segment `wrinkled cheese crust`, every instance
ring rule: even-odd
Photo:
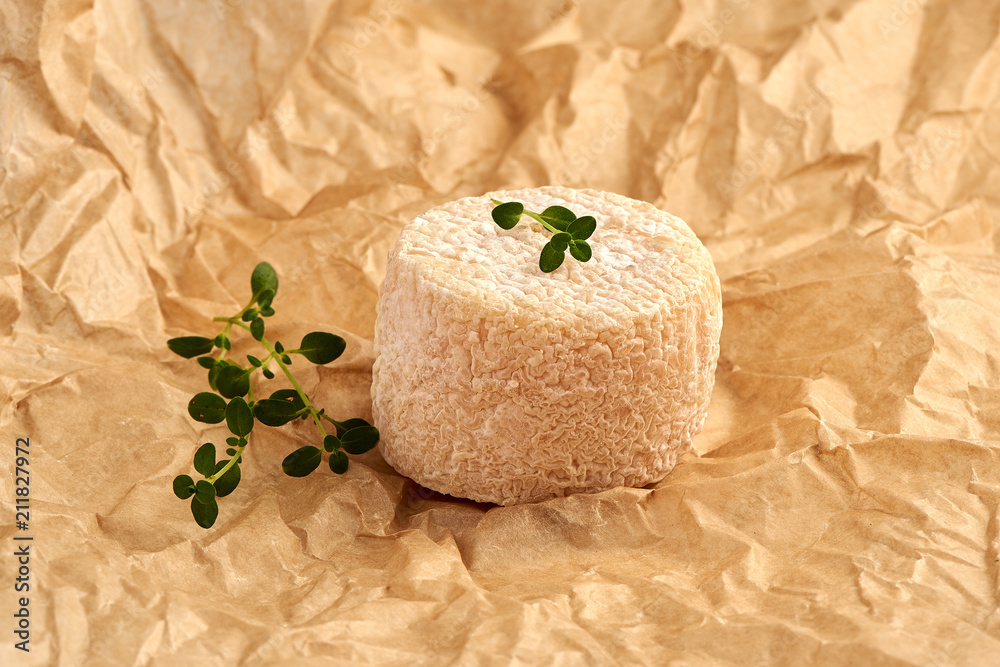
[[[450,202],[418,216],[403,231],[390,256],[377,307],[372,395],[374,420],[381,433],[381,452],[391,466],[424,486],[446,494],[505,505],[656,481],[669,472],[703,424],[714,380],[722,321],[719,280],[708,252],[684,222],[647,203],[600,191],[548,187],[497,192]],[[491,219],[492,199],[523,202],[527,209],[539,212],[549,205],[564,205],[579,216],[592,215],[598,220],[591,261],[582,264],[569,256],[556,272],[544,275],[537,266],[541,248],[552,236],[526,215],[512,231],[501,230]]]

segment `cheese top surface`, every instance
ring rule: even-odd
[[[619,320],[631,313],[640,314],[678,305],[696,283],[715,279],[711,256],[683,221],[648,204],[610,193],[559,187],[499,191],[449,202],[418,216],[403,232],[397,246],[398,260],[406,261],[430,283],[479,302],[484,310],[509,312],[513,310],[534,311],[546,317],[582,317]],[[594,256],[584,264],[567,253],[564,264],[548,275],[538,268],[539,253],[553,235],[526,214],[512,230],[501,229],[492,219],[493,200],[522,202],[527,210],[539,212],[554,204],[566,207],[579,217],[593,215],[598,226],[589,240]]]

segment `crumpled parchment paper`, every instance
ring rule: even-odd
[[[1000,661],[1000,266],[998,252],[1000,3],[935,0],[721,0],[709,3],[593,0],[192,1],[26,0],[0,5],[0,420],[4,443],[1,663],[44,665],[547,665],[676,664],[987,665]],[[280,473],[280,459],[313,436],[307,428],[258,429],[246,454],[242,481],[210,531],[199,529],[169,486],[201,442],[226,436],[187,417],[186,400],[206,387],[203,370],[165,349],[171,335],[215,335],[211,318],[242,306],[254,264],[269,260],[282,279],[270,332],[287,341],[319,328],[345,335],[349,352],[328,368],[299,371],[307,389],[335,416],[368,416],[374,306],[388,251],[406,221],[442,201],[487,191],[552,183],[604,189],[647,200],[685,219],[710,248],[725,286],[722,351],[709,419],[693,450],[661,484],[504,508],[439,496],[398,475],[374,452],[356,458],[343,478],[324,471],[296,480]],[[14,650],[14,480],[14,441],[31,437],[31,653]]]

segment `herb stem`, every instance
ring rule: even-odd
[[[235,455],[228,461],[226,465],[213,475],[207,478],[207,481],[214,484],[215,481],[223,476],[239,459],[247,443],[245,442],[238,447]]]
[[[321,434],[325,438],[327,433],[323,427],[319,417],[318,412],[298,382],[284,363],[275,349],[266,338],[262,337],[259,342],[269,351],[269,357],[273,359],[288,379],[308,410]],[[250,327],[240,321],[232,322],[250,332]]]
[[[332,423],[336,426],[342,426],[342,422],[340,422],[332,418],[325,414],[324,415],[323,413],[322,418]]]
[[[551,233],[555,234],[561,231],[553,227],[544,220],[539,214],[525,209],[522,214],[527,215],[540,223],[547,230]],[[490,200],[496,205],[501,205],[504,203],[495,199]]]
[[[538,214],[531,211],[524,210],[524,214],[529,216],[541,223],[545,229],[554,234],[561,232],[549,224]]]
[[[233,317],[214,317],[212,321],[225,322],[226,324],[220,333],[228,338],[230,334],[233,323],[240,323],[240,319],[244,313],[252,307],[255,302],[257,295],[254,295],[253,299]],[[224,360],[229,350],[223,348],[218,359]],[[252,388],[250,394],[252,401]]]

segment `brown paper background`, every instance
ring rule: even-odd
[[[0,417],[9,471],[16,437],[31,437],[32,652],[13,651],[13,478],[3,474],[1,664],[51,665],[475,665],[1000,664],[1000,335],[999,2],[975,0],[724,0],[714,3],[592,0],[193,1],[22,0],[0,4]],[[261,259],[273,263],[282,279],[270,332],[289,342],[315,328],[345,335],[349,353],[328,368],[299,371],[304,383],[335,416],[368,415],[374,305],[388,250],[411,217],[442,201],[487,191],[552,183],[609,190],[651,202],[685,219],[711,250],[725,288],[722,351],[709,419],[691,451],[661,484],[506,508],[479,505],[427,492],[391,470],[375,451],[356,459],[342,479],[322,471],[300,481],[280,474],[280,459],[314,435],[307,429],[260,429],[248,450],[240,489],[222,502],[217,527],[203,532],[169,488],[201,442],[225,435],[186,416],[185,400],[207,386],[202,369],[167,352],[168,336],[215,333],[210,317],[235,311],[248,297],[250,270]]]

